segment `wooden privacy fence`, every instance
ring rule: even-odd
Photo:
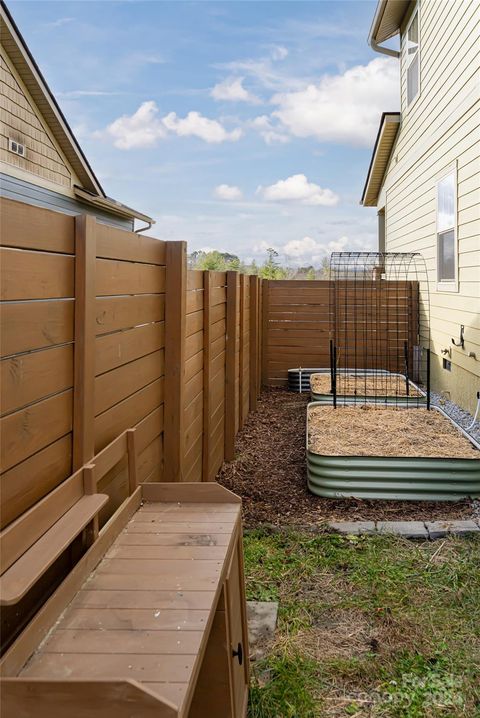
[[[1,344],[1,518],[3,527],[25,512],[127,428],[136,427],[139,481],[212,481],[225,458],[233,458],[235,435],[250,410],[255,407],[260,383],[260,279],[230,273],[186,271],[186,243],[166,242],[100,224],[91,216],[73,217],[2,198],[1,203],[1,295],[0,318]],[[125,460],[106,474],[98,490],[112,497],[100,519],[103,523],[127,495],[128,473]]]
[[[287,385],[288,369],[299,367],[326,367],[330,366],[329,337],[335,338],[338,345],[340,367],[361,366],[365,368],[376,368],[404,372],[404,341],[411,347],[417,342],[418,328],[418,286],[416,282],[394,281],[337,282],[334,288],[331,281],[262,281],[263,312],[262,317],[262,384],[273,386]],[[337,309],[332,317],[333,300]],[[408,359],[412,367],[413,355]]]

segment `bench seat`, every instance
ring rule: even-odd
[[[39,718],[52,715],[52,709],[76,718],[85,715],[118,718],[135,715],[175,718],[243,718],[246,713],[248,674],[248,656],[241,556],[241,505],[239,499],[218,485],[146,484],[136,491],[137,507],[106,547],[95,568],[87,573],[45,639],[13,674],[9,668],[8,654],[2,671],[6,718],[27,718],[33,705]],[[120,697],[130,695],[131,704]]]
[[[0,587],[1,605],[13,605],[22,599],[39,578],[54,562],[71,543],[73,538],[79,535],[98,513],[108,500],[108,496],[103,494],[90,494],[82,497],[62,516],[22,555],[3,573],[0,579]]]

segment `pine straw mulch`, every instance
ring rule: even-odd
[[[480,459],[480,453],[446,417],[436,410],[429,411],[425,408],[405,409],[393,407],[386,408],[373,405],[360,405],[356,406],[340,406],[336,409],[330,406],[312,406],[309,410],[309,449],[321,455],[336,456],[422,457]]]
[[[403,397],[407,396],[406,391],[406,384],[405,380],[398,376],[378,375],[374,376],[362,375],[364,376],[344,375],[341,374],[337,376],[337,394],[357,396],[376,396]],[[311,374],[310,382],[312,391],[317,394],[331,394],[331,378],[329,374]],[[423,395],[409,381],[409,397],[419,397]]]
[[[456,502],[428,502],[372,501],[349,499],[339,500],[325,499],[311,495],[306,486],[305,438],[307,394],[296,394],[283,389],[270,388],[264,391],[259,399],[257,411],[250,414],[236,441],[236,460],[224,465],[217,478],[220,483],[242,497],[245,526],[252,528],[264,524],[281,526],[312,527],[327,521],[394,520],[449,520],[470,518],[472,514],[471,502],[467,500]]]

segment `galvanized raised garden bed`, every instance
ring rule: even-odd
[[[330,375],[330,368],[293,368],[288,370],[288,386],[289,390],[299,393],[310,392],[310,378],[313,373],[325,373]],[[376,370],[362,369],[358,370],[352,369],[338,369],[337,374],[348,373],[356,373],[376,375],[389,374],[389,372],[385,370]]]
[[[348,403],[352,402],[365,403],[372,402],[380,404],[386,404],[412,406],[421,406],[427,403],[427,394],[409,379],[409,386],[412,393],[409,395],[397,395],[379,394],[375,396],[368,393],[348,394],[337,393],[337,401],[340,403]],[[333,404],[333,395],[331,392],[319,393],[314,391],[311,386],[310,395],[312,402],[317,402],[329,405]],[[375,370],[375,376],[378,377],[383,375],[399,379],[403,384],[406,380],[404,375],[385,372],[380,373]],[[354,374],[360,381],[360,388],[362,377],[373,376],[373,371],[370,375],[368,372],[348,372],[346,370],[343,374]],[[314,374],[324,372],[310,372],[310,382]]]
[[[479,459],[459,458],[441,458],[366,456],[335,456],[316,453],[309,449],[309,407],[318,406],[318,402],[311,402],[307,408],[307,475],[308,487],[311,492],[319,496],[336,499],[348,498],[406,500],[454,501],[469,497],[480,498],[480,445],[438,407],[432,407],[432,411],[438,411],[450,421],[479,452]],[[412,410],[404,407],[405,412]]]

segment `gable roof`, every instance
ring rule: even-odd
[[[401,112],[382,113],[381,120],[364,188],[361,200],[362,206],[376,206],[379,193],[383,183],[386,170],[388,166],[400,125]]]
[[[98,204],[100,200],[104,208],[126,217],[138,218],[153,225],[153,219],[108,197],[102,187],[75,137],[67,121],[8,9],[4,0],[0,0],[0,40],[5,50],[67,160],[81,183],[81,189],[86,192],[82,199],[92,204]]]

